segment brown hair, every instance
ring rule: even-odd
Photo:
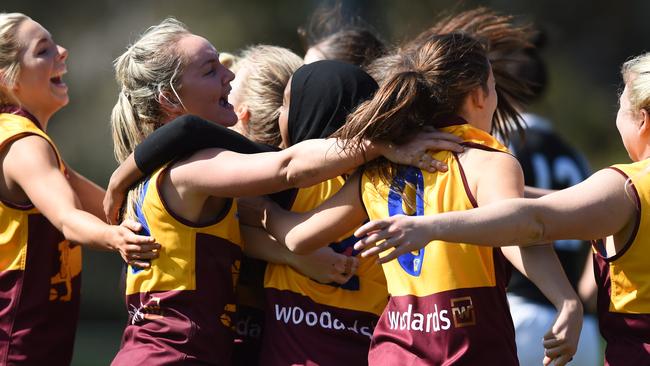
[[[369,73],[379,82],[389,74],[391,70],[402,67],[402,59],[395,55],[406,52],[414,52],[436,35],[452,33],[462,33],[472,37],[483,43],[495,77],[498,100],[497,109],[493,119],[492,132],[501,136],[506,140],[511,131],[523,131],[521,119],[516,108],[525,105],[532,95],[531,82],[519,78],[510,71],[513,63],[518,61],[514,54],[534,47],[529,41],[533,34],[533,28],[528,24],[517,25],[513,16],[507,15],[501,15],[485,7],[478,8],[447,16],[438,21],[435,25],[424,31],[412,40],[407,42],[390,55],[382,57],[369,66]]]
[[[370,27],[358,17],[347,19],[343,15],[341,3],[337,1],[332,7],[323,6],[316,9],[307,26],[298,28],[298,33],[306,53],[312,46],[322,53],[326,59],[342,61],[356,65],[364,68],[376,59],[386,53],[386,47],[384,43]]]
[[[437,127],[442,118],[459,112],[468,94],[477,87],[483,87],[487,92],[487,82],[490,71],[490,67],[483,44],[471,37],[458,33],[432,36],[417,49],[405,50],[398,54],[400,67],[388,75],[372,99],[361,104],[348,118],[347,122],[338,134],[347,141],[345,148],[358,148],[363,140],[403,143],[425,126]],[[371,163],[379,169],[380,178],[388,180],[394,168],[384,158]]]

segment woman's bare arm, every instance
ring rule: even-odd
[[[72,169],[68,166],[66,166],[67,177],[70,185],[79,199],[83,210],[88,212],[105,221],[105,215],[104,215],[102,202],[106,191],[101,187]]]
[[[337,193],[315,209],[302,213],[290,212],[281,208],[273,202],[258,199],[251,201],[239,200],[243,203],[240,207],[240,220],[245,224],[256,225],[261,221],[266,230],[282,244],[289,248],[293,252],[301,254],[308,253],[332,242],[359,226],[367,217],[364,207],[359,196],[359,187],[360,173],[356,172]]]
[[[637,210],[634,201],[627,193],[625,187],[625,178],[611,169],[605,169],[596,173],[580,184],[537,199],[509,199],[485,207],[459,212],[449,212],[433,216],[419,217],[394,217],[370,222],[357,230],[356,234],[364,237],[358,244],[358,248],[371,247],[380,240],[391,238],[387,244],[379,245],[383,251],[390,245],[399,246],[396,255],[412,250],[416,250],[423,240],[443,240],[453,242],[465,242],[479,245],[498,246],[538,244],[563,239],[594,240],[620,232],[635,217]],[[406,241],[399,239],[397,235],[407,238],[410,245],[402,246]],[[375,250],[368,254],[374,254]]]
[[[150,237],[137,235],[125,227],[108,225],[90,213],[81,210],[81,203],[63,173],[59,169],[58,162],[53,150],[47,141],[38,136],[27,136],[16,141],[6,148],[6,153],[2,161],[5,178],[19,185],[33,204],[68,240],[100,249],[117,250],[127,262],[147,266],[146,262],[141,261],[157,257],[156,249],[160,246]]]
[[[245,243],[244,248],[244,252],[247,256],[259,259],[271,263],[287,265],[292,267],[299,272],[312,279],[322,283],[326,283],[335,282],[341,284],[345,284],[356,271],[358,264],[358,258],[352,257],[337,253],[328,246],[324,246],[309,254],[301,255],[291,252],[284,246],[279,243],[262,228],[243,225],[240,226]]]

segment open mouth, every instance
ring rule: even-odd
[[[62,79],[62,76],[55,76],[50,79],[51,83],[52,83],[57,86],[65,86],[65,84]]]
[[[233,105],[228,102],[228,100],[227,96],[219,99],[219,105],[223,108],[227,109],[232,110],[234,109]]]

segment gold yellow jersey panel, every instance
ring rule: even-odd
[[[432,154],[433,158],[447,164],[449,168],[446,172],[431,173],[412,167],[403,167],[389,186],[370,171],[364,173],[361,184],[362,199],[371,220],[385,218],[396,214],[419,215],[431,215],[443,212],[465,210],[475,207],[475,202],[467,184],[463,169],[454,153],[443,151]],[[491,287],[496,285],[495,271],[492,248],[468,244],[452,244],[441,241],[432,241],[424,248],[416,252],[403,255],[399,258],[383,265],[391,296],[414,295],[420,297],[460,288]],[[469,146],[478,145],[500,151],[508,150],[490,135],[467,124],[445,127],[444,131],[460,136]]]
[[[196,268],[197,264],[196,247],[197,236],[202,235],[221,238],[241,248],[242,244],[239,228],[239,223],[236,215],[237,209],[236,202],[231,200],[220,217],[210,224],[196,226],[172,214],[161,197],[159,187],[161,175],[166,170],[163,168],[154,173],[145,186],[142,199],[140,203],[139,220],[162,247],[158,258],[152,261],[150,270],[128,271],[126,291],[127,295],[139,293],[162,291],[180,291],[196,289]],[[239,271],[239,259],[232,264],[233,281],[236,282]]]
[[[356,275],[348,284],[340,286],[319,283],[299,273],[289,266],[285,265],[268,264],[265,276],[265,287],[291,291],[308,297],[317,303],[340,308],[368,312],[380,315],[387,301],[386,282],[381,268],[374,260],[366,258],[359,258],[360,262]],[[305,212],[317,207],[340,190],[345,183],[343,177],[337,177],[298,191],[290,211]],[[335,251],[348,255],[356,255],[352,247],[357,240],[353,235],[354,229],[330,245]]]
[[[28,227],[27,222],[29,215],[40,213],[33,205],[23,206],[12,204],[8,202],[0,202],[0,271],[9,270],[25,270],[27,247],[27,237]],[[0,113],[0,150],[12,142],[28,135],[37,135],[46,140],[52,147],[59,162],[60,169],[65,175],[65,168],[58,151],[51,139],[31,120],[22,116],[5,113]],[[81,271],[81,248],[77,246],[68,248],[70,244],[66,241],[63,245],[65,253],[65,257],[69,263],[72,277],[78,275]]]
[[[640,211],[635,235],[622,251],[608,260],[609,272],[609,277],[611,281],[610,311],[619,313],[642,314],[650,314],[650,268],[647,263],[650,255],[650,160],[644,160],[639,162],[628,164],[614,165],[613,168],[622,172],[629,178],[634,194],[630,195],[630,200],[636,200]]]

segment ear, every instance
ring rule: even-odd
[[[244,126],[247,127],[250,117],[250,112],[247,105],[245,103],[241,103],[235,108],[235,112],[239,121],[241,121]]]
[[[158,96],[158,102],[161,106],[164,111],[169,115],[173,116],[182,115],[184,111],[183,105],[179,102],[175,96],[168,92],[161,92]]]
[[[487,96],[485,92],[481,86],[479,86],[475,88],[468,94],[468,102],[471,103],[471,106],[478,109],[481,109],[485,108]]]
[[[640,123],[638,128],[641,135],[650,136],[650,114],[645,108],[641,108],[640,113]]]

